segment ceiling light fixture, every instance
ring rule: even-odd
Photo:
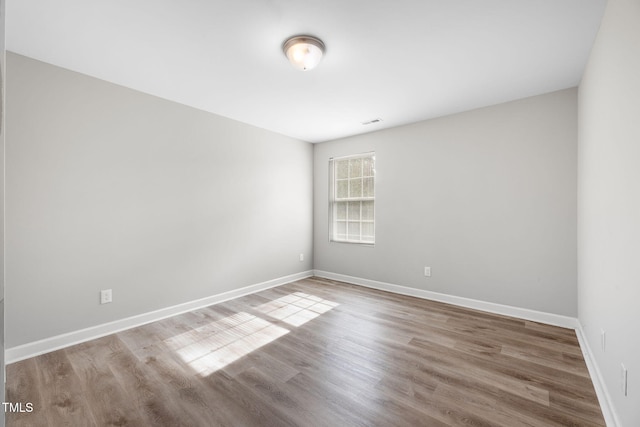
[[[283,43],[283,51],[293,66],[300,70],[305,71],[315,68],[319,63],[325,50],[325,45],[321,40],[316,37],[305,35],[291,37]]]

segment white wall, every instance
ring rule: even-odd
[[[485,301],[576,317],[576,200],[577,90],[571,89],[405,126],[314,145],[314,265],[315,269]],[[376,151],[376,244],[374,248],[328,241],[328,161],[330,157],[367,152]],[[423,266],[432,266],[432,278],[423,277]]]
[[[579,279],[578,283],[579,317],[621,424],[628,427],[640,425],[640,143],[640,2],[636,0],[609,0],[606,11],[579,90],[579,204],[578,237]],[[628,368],[628,396],[624,397],[621,390],[620,367],[621,362]],[[606,348],[602,350],[600,342],[600,329],[606,330]]]
[[[14,54],[8,54],[6,178],[7,348],[14,346],[308,270],[312,269],[312,145],[118,86]],[[113,304],[99,305],[99,289],[113,288]],[[299,261],[299,252],[307,255],[305,263]]]

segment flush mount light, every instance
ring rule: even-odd
[[[319,64],[325,50],[325,45],[321,40],[316,37],[305,35],[291,37],[283,43],[283,51],[293,66],[303,71],[311,70]]]

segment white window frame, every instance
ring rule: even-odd
[[[369,152],[354,155],[329,158],[329,240],[332,242],[358,244],[368,246],[375,246],[375,152]],[[371,159],[372,163],[371,174],[366,174],[364,162],[361,162],[360,176],[351,176],[352,170],[350,162],[347,177],[338,178],[338,171],[336,167],[338,163],[346,160],[350,161],[359,159]],[[351,196],[351,182],[360,180],[362,193],[358,196]],[[346,181],[347,189],[347,197],[338,197],[337,185],[339,181]],[[365,179],[371,179],[373,189],[372,193],[364,197]],[[356,203],[360,207],[356,219],[350,218],[349,211]],[[351,224],[358,224],[358,238],[352,238],[356,233],[350,234]],[[339,205],[346,203],[344,218],[339,218],[338,211]],[[370,206],[369,217],[364,218],[363,202]],[[371,224],[370,228],[371,234],[363,234],[364,224]],[[339,223],[344,223],[344,234],[338,232]]]

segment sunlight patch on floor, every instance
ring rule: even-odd
[[[296,292],[261,305],[254,309],[296,327],[300,326],[339,305],[340,304],[301,292]]]
[[[267,320],[246,312],[239,312],[218,320],[210,322],[194,330],[188,331],[164,340],[165,345],[173,351],[199,375],[203,377],[209,375],[290,332],[287,328],[279,326]],[[295,292],[256,307],[255,310],[275,319],[280,320],[290,325],[297,327],[302,325],[339,305],[340,304],[300,292]]]
[[[190,331],[165,340],[165,344],[172,350],[197,373],[201,376],[206,376],[220,369],[259,348],[288,333],[290,331],[268,321],[245,312],[240,312],[233,315],[211,323],[208,328],[209,332],[203,339],[202,334],[195,331]]]

